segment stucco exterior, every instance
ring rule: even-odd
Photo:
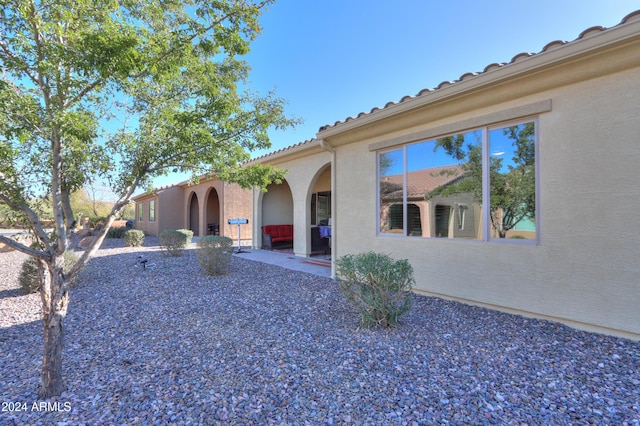
[[[331,168],[332,154],[323,148],[318,141],[310,141],[302,146],[301,157],[296,149],[260,159],[261,164],[269,164],[287,170],[286,181],[282,186],[288,186],[284,191],[280,188],[270,186],[265,194],[258,189],[254,189],[253,206],[254,228],[253,233],[254,248],[260,248],[262,244],[262,226],[272,224],[279,224],[292,223],[294,227],[294,239],[293,246],[294,254],[301,256],[309,256],[311,252],[311,236],[310,229],[313,224],[311,208],[313,194],[320,192],[331,192]],[[275,192],[278,196],[278,203],[269,201]]]
[[[147,234],[157,236],[161,232],[168,229],[180,229],[185,227],[181,225],[175,226],[183,223],[182,212],[178,206],[182,205],[183,191],[179,186],[169,186],[171,187],[161,188],[149,193],[143,194],[134,198],[135,206],[135,212],[136,228],[142,230]],[[152,220],[150,216],[151,203],[155,203],[155,218]],[[140,208],[142,208],[142,215],[140,216]]]
[[[200,180],[196,185],[185,182],[170,186],[157,189],[152,192],[134,197],[136,212],[136,227],[151,235],[158,236],[162,231],[172,229],[189,229],[193,231],[195,236],[206,236],[214,231],[221,235],[231,238],[236,242],[238,238],[238,225],[229,225],[227,220],[239,218],[249,219],[249,224],[240,226],[240,238],[243,244],[251,244],[252,232],[251,227],[252,215],[252,191],[244,189],[236,184],[225,183],[214,178]],[[157,205],[155,221],[149,221],[149,206],[153,199]],[[139,220],[138,211],[141,205],[143,209],[143,220]]]
[[[640,266],[636,259],[640,249],[640,241],[631,230],[640,229],[640,218],[626,213],[640,208],[640,191],[637,184],[640,147],[636,142],[640,129],[640,27],[637,22],[629,24],[636,36],[625,42],[565,59],[563,49],[588,44],[597,45],[598,38],[613,38],[611,32],[627,33],[631,28],[620,27],[513,64],[524,69],[519,73],[506,67],[459,84],[469,86],[469,90],[457,90],[426,105],[400,112],[393,118],[364,124],[358,128],[327,134],[324,141],[338,146],[335,166],[341,199],[349,199],[349,203],[337,203],[337,232],[340,236],[335,256],[371,249],[408,259],[415,269],[417,290],[428,293],[563,321],[582,326],[640,335]],[[399,238],[377,235],[374,215],[376,198],[357,195],[375,192],[376,147],[422,139],[421,134],[439,133],[443,130],[464,130],[470,120],[487,116],[487,123],[497,122],[519,107],[523,116],[533,115],[538,118],[539,148],[540,237],[536,246],[494,242]],[[545,64],[545,55],[558,56],[558,60]],[[506,74],[501,80],[495,74]]]
[[[343,255],[373,250],[409,260],[414,269],[417,292],[563,323],[584,329],[640,340],[640,236],[640,217],[634,213],[640,209],[640,146],[637,142],[640,126],[640,12],[634,12],[613,28],[589,28],[572,42],[551,42],[540,53],[516,55],[508,64],[491,64],[480,73],[467,73],[459,79],[334,124],[322,127],[315,138],[250,161],[287,169],[286,183],[270,186],[268,192],[243,192],[219,182],[203,182],[196,186],[182,185],[182,219],[171,216],[175,227],[196,228],[201,236],[217,205],[223,217],[249,217],[251,225],[243,229],[243,238],[251,239],[255,249],[262,246],[262,225],[293,223],[294,229],[293,251],[298,256],[312,255],[311,227],[331,225],[332,276],[336,276],[335,260]],[[475,132],[482,141],[482,200],[474,192],[436,196],[421,187],[409,194],[403,189],[392,202],[380,196],[381,156],[393,150],[404,152],[404,177],[396,181],[406,189],[408,180],[408,146],[423,141],[438,141],[467,132]],[[536,207],[526,213],[529,224],[516,233],[513,229],[496,237],[497,228],[490,216],[507,215],[505,206],[496,210],[490,205],[493,156],[505,154],[489,152],[488,134],[525,124],[536,130],[530,144],[535,163],[512,167],[504,176],[519,170],[529,178],[535,177],[535,192],[526,199]],[[381,225],[386,203],[411,203],[416,226],[408,230],[408,212],[393,233]],[[452,218],[448,229],[434,226],[439,210],[448,202]],[[470,210],[465,223],[458,207],[464,205]],[[158,210],[158,230],[166,217]],[[221,225],[221,233],[229,235],[229,227]],[[143,204],[151,194],[135,200]],[[456,211],[459,228],[453,226]]]
[[[640,207],[639,171],[640,144],[636,143],[640,127],[640,18],[638,13],[628,16],[620,25],[609,29],[593,28],[571,43],[551,43],[536,55],[519,55],[508,64],[492,65],[479,74],[463,76],[460,80],[340,122],[322,128],[315,139],[255,160],[286,168],[293,200],[294,250],[297,255],[308,255],[309,197],[318,171],[329,166],[331,170],[333,257],[373,250],[408,259],[415,270],[416,291],[520,314],[559,321],[580,328],[640,339],[640,263],[636,262],[640,247],[640,217],[634,214]],[[516,120],[536,122],[537,230],[528,242],[483,238],[479,231],[476,240],[445,238],[421,238],[381,233],[378,226],[377,153],[419,141]],[[261,195],[254,191],[254,241],[258,238],[262,214]]]

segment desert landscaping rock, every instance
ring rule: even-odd
[[[578,331],[559,324],[502,313],[435,298],[415,295],[412,309],[396,329],[359,330],[357,312],[344,300],[336,281],[233,256],[229,274],[212,278],[201,273],[193,248],[178,257],[162,256],[156,238],[147,237],[143,247],[124,247],[123,240],[106,240],[71,292],[63,358],[67,392],[37,410],[42,350],[42,330],[39,294],[20,295],[16,278],[24,255],[15,251],[0,254],[0,399],[0,425],[150,425],[273,424],[296,425],[339,424],[410,425],[435,424],[595,424],[640,425],[640,342]],[[149,269],[140,268],[139,255],[148,260]]]

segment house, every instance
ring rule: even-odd
[[[229,219],[245,218],[250,220],[252,209],[252,192],[241,188],[239,185],[222,182],[214,177],[202,179],[196,183],[191,183],[187,181],[157,189],[134,197],[136,228],[144,231],[150,235],[158,236],[163,230],[189,229],[193,231],[195,236],[204,236],[212,234],[225,236],[238,240],[238,226],[228,223]],[[250,241],[252,232],[250,226],[241,226],[240,233],[241,240]]]
[[[264,163],[287,169],[286,182],[270,185],[266,194],[255,188],[251,197],[252,241],[255,248],[262,247],[262,225],[284,223],[293,224],[295,256],[309,256],[312,251],[312,226],[331,224],[331,247],[333,260],[348,254],[377,251],[408,260],[413,267],[417,292],[533,317],[561,322],[577,328],[640,339],[640,214],[640,142],[640,10],[627,16],[613,28],[587,28],[574,42],[551,41],[538,54],[520,53],[507,63],[491,64],[480,72],[463,74],[460,78],[321,128],[315,138],[252,160],[249,164]],[[183,226],[189,226],[189,187],[183,187]]]

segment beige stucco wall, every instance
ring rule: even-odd
[[[320,192],[331,191],[331,167],[327,168],[319,175],[312,192]]]
[[[482,97],[491,96],[491,91],[466,96],[458,114],[455,103],[436,106],[425,115],[424,125],[412,125],[416,116],[407,121],[407,127],[384,134],[384,127],[378,128],[375,136],[338,147],[336,163],[337,188],[337,256],[371,250],[386,252],[397,258],[407,258],[414,267],[417,289],[424,292],[532,315],[560,320],[575,326],[640,338],[640,263],[636,260],[640,249],[640,239],[634,236],[640,226],[640,188],[639,184],[640,144],[636,143],[640,129],[640,54],[635,52],[635,68],[584,81],[552,88],[467,111],[468,105],[483,105]],[[540,245],[527,245],[487,242],[376,236],[376,156],[369,146],[436,128],[550,99],[552,110],[539,115],[539,139]],[[534,92],[540,81],[534,81],[530,90],[523,86],[527,81],[512,82],[514,93]],[[595,69],[603,65],[597,60],[583,62],[580,66]],[[504,98],[511,86],[503,83],[498,98]],[[447,117],[429,122],[429,115]],[[631,61],[628,50],[620,60]]]
[[[592,29],[568,45],[551,44],[534,56],[520,55],[507,65],[492,65],[478,75],[465,75],[460,81],[378,109],[321,129],[317,138],[258,160],[287,169],[294,207],[295,254],[308,254],[309,197],[318,185],[324,185],[326,164],[330,164],[333,225],[333,258],[373,250],[408,259],[415,269],[416,291],[517,313],[559,321],[580,328],[640,339],[640,262],[636,261],[640,248],[640,216],[634,213],[640,209],[640,146],[637,142],[640,129],[640,20],[638,16],[610,30]],[[519,241],[484,241],[407,237],[377,234],[376,151],[518,119],[537,119],[538,151],[538,244],[523,244]],[[258,223],[262,217],[261,193],[254,191],[254,219]],[[254,239],[261,224],[254,223]]]
[[[261,226],[267,225],[288,224],[293,224],[293,201],[291,191],[287,181],[286,180],[279,184],[270,184],[267,188],[267,192],[261,194],[262,200],[262,207]]]

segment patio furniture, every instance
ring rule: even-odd
[[[263,235],[263,248],[272,249],[277,246],[282,247],[293,247],[293,224],[281,224],[279,225],[266,225],[262,227]]]
[[[329,239],[321,236],[321,227],[315,226],[317,227],[311,227],[311,252],[313,253],[322,252],[323,254],[327,254],[329,250]]]

